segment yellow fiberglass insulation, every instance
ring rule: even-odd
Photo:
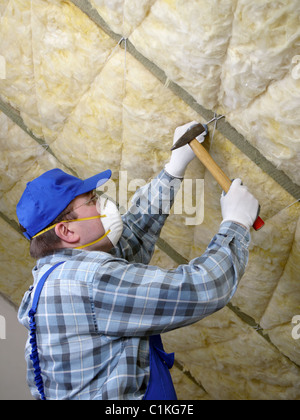
[[[300,400],[300,338],[296,333],[296,318],[300,313],[300,195],[300,0],[73,0],[0,0],[0,228],[0,293],[17,306],[32,281],[31,272],[34,262],[28,255],[28,243],[18,230],[15,209],[27,182],[55,166],[84,179],[110,167],[114,178],[127,190],[122,205],[126,206],[135,189],[156,175],[169,159],[174,131],[178,126],[193,120],[203,123],[215,113],[226,117],[214,127],[210,126],[208,146],[212,156],[231,179],[240,177],[259,200],[266,226],[259,232],[253,232],[248,268],[231,303],[221,311],[192,326],[171,332],[163,337],[166,350],[175,351],[176,365],[172,372],[179,399],[206,400],[229,399],[263,399]],[[204,216],[196,226],[185,222],[192,214],[171,214],[164,228],[152,262],[164,268],[171,268],[204,252],[221,223],[220,200],[221,189],[203,166],[195,159],[187,170],[186,180],[204,180]]]

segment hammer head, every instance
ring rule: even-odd
[[[182,147],[188,144],[203,133],[206,133],[204,134],[202,142],[204,141],[204,137],[206,136],[208,132],[208,128],[206,125],[198,124],[188,130],[174,145],[171,150],[173,151]]]

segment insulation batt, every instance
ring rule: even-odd
[[[139,27],[130,37],[134,45],[148,58],[164,70],[169,78],[177,83],[191,94],[199,102],[207,108],[216,108],[217,100],[220,87],[221,72],[232,30],[233,14],[236,2],[231,0],[208,2],[204,0],[193,1],[177,0],[157,0],[153,6],[149,15]],[[151,43],[145,43],[144,39],[151,39]]]
[[[176,127],[192,120],[204,122],[202,117],[156,78],[147,63],[139,61],[117,43],[122,37],[129,38],[134,47],[204,107],[225,114],[227,121],[268,159],[299,184],[300,94],[300,4],[298,0],[275,1],[217,0],[87,0],[109,27],[107,33],[80,9],[81,1],[43,0],[1,0],[0,5],[0,55],[5,61],[5,78],[0,78],[0,104],[11,106],[20,116],[23,123],[0,112],[0,268],[0,292],[17,306],[32,281],[31,270],[34,263],[28,255],[28,242],[17,230],[15,208],[27,182],[55,166],[84,178],[109,168],[113,170],[113,180],[118,181],[121,171],[127,175],[128,184],[120,187],[127,189],[128,201],[137,187],[156,175],[168,160]],[[260,201],[265,227],[259,232],[252,232],[249,265],[230,306],[190,327],[164,335],[166,350],[176,353],[176,366],[172,372],[179,399],[300,399],[300,341],[292,338],[293,317],[300,314],[300,204],[285,208],[296,200],[216,130],[213,139],[211,130],[206,144],[212,156],[231,179],[240,177]],[[162,238],[184,258],[190,260],[203,253],[221,223],[220,201],[221,189],[198,160],[193,160],[186,173],[186,180],[204,180],[204,222],[196,226],[186,226],[186,214],[171,214],[162,232]],[[167,249],[157,248],[150,264],[172,269],[178,265]],[[39,138],[39,144],[30,136],[29,131]],[[108,33],[121,35],[111,38]]]
[[[29,249],[28,245],[18,233],[3,220],[0,219],[1,238],[0,247],[0,285],[1,293],[8,297],[11,302],[15,303],[21,301],[25,290],[27,290],[32,282],[32,279],[30,275],[32,268],[32,261],[29,257],[28,259]]]
[[[89,88],[96,76],[101,70],[103,65],[107,59],[113,46],[113,42],[93,24],[82,16],[78,9],[66,2],[56,1],[49,2],[32,0],[32,32],[33,40],[32,44],[34,60],[36,93],[39,104],[39,113],[43,126],[43,134],[48,143],[52,141],[62,129],[66,120],[82,96]]]
[[[263,155],[271,161],[293,179],[295,183],[300,183],[300,107],[300,79],[294,78],[292,72],[282,79],[276,82],[269,87],[266,93],[251,104],[246,110],[230,112],[227,119],[243,134],[246,135],[250,142],[261,151]],[[294,69],[293,65],[290,69]]]
[[[265,91],[267,87],[275,81],[281,80],[289,70],[292,59],[299,47],[300,31],[300,5],[298,0],[260,0],[256,1],[238,0],[235,12],[235,17],[232,29],[232,35],[222,73],[222,85],[220,102],[228,111],[240,108],[245,108],[256,98]]]
[[[91,4],[99,13],[109,25],[113,31],[127,38],[129,37],[131,33],[144,19],[148,13],[151,7],[155,2],[157,0],[91,0]]]
[[[0,97],[20,111],[23,119],[30,128],[35,132],[37,136],[42,136],[42,130],[38,110],[35,88],[34,72],[32,50],[31,18],[30,7],[30,3],[18,0],[11,2],[6,2],[6,7],[3,7],[3,2],[1,2],[2,12],[0,30],[0,53],[4,58],[6,62],[6,78],[0,81]]]
[[[59,153],[65,163],[80,174],[80,176],[92,175],[104,167],[110,167],[118,177],[119,170],[127,172],[128,180],[139,179],[146,181],[161,169],[163,162],[168,160],[173,139],[173,133],[178,122],[198,118],[197,114],[161,84],[153,75],[128,54],[126,61],[127,75],[124,81],[124,51],[117,47],[112,53],[106,65],[95,79],[91,87],[81,98],[58,137],[51,146],[54,152]],[[140,164],[144,164],[143,174],[140,170]],[[166,125],[161,125],[163,117]]]
[[[37,177],[46,171],[57,167],[66,170],[66,168],[62,165],[41,146],[35,142],[32,138],[12,122],[7,116],[0,112],[0,148],[1,152],[0,167],[0,193],[1,197],[0,204],[0,211],[7,215],[11,219],[17,220],[15,209],[21,195],[25,188],[28,181]]]
[[[299,399],[299,370],[283,357],[254,330],[247,326],[229,309],[225,308],[222,312],[222,316],[216,314],[197,324],[186,328],[183,336],[179,336],[177,331],[168,333],[164,341],[168,352],[177,347],[177,356],[193,374],[201,383],[206,391],[216,399],[258,399]],[[216,387],[216,383],[222,383],[221,387]]]

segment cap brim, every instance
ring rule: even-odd
[[[83,181],[82,187],[78,191],[78,195],[84,194],[89,192],[101,186],[111,179],[112,173],[110,169],[99,174],[87,179]]]

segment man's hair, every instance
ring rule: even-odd
[[[61,239],[56,235],[54,228],[50,230],[35,238],[30,240],[30,253],[31,257],[37,260],[51,254],[56,250],[60,248]],[[70,203],[68,207],[51,223],[46,227],[49,227],[60,222],[64,220],[74,220],[78,218],[78,215],[72,209],[72,203]],[[25,232],[26,230],[21,224],[20,228],[22,232]]]

